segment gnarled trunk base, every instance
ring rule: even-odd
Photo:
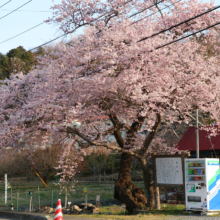
[[[131,171],[132,163],[132,157],[126,153],[122,153],[121,158],[121,164],[120,171],[118,179],[115,183],[115,189],[114,198],[118,200],[122,203],[126,204],[126,208],[131,214],[134,210],[139,209],[140,209],[144,206],[145,208],[147,203],[147,200],[144,189],[139,188],[133,183],[132,183],[130,171]]]
[[[143,189],[139,188],[134,184],[130,181],[121,180],[117,180],[115,184],[115,191],[114,198],[118,200],[122,203],[126,204],[126,209],[130,212],[132,213],[134,210],[143,208],[143,206],[146,207],[147,201],[147,199],[145,195],[145,191]]]

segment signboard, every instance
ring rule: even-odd
[[[100,202],[100,195],[96,195],[96,202]]]
[[[179,186],[184,184],[184,160],[188,155],[183,153],[180,155],[153,155],[154,172],[154,176],[155,184],[163,186],[168,185],[175,185]]]
[[[180,157],[178,158],[156,158],[156,169],[157,183],[160,184],[183,184],[183,175],[181,158]]]

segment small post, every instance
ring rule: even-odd
[[[38,187],[38,195],[39,207],[39,212],[40,210],[40,199],[39,186]]]
[[[114,171],[113,166],[113,160],[112,163],[112,182],[113,180],[113,175]]]
[[[31,206],[32,200],[32,196],[30,196],[30,205],[29,210],[31,213]]]
[[[88,202],[88,191],[86,195],[87,199],[86,201]]]
[[[51,206],[53,209],[53,189],[51,192]]]
[[[33,210],[32,197],[34,193],[34,191],[29,191],[30,198],[30,202],[29,211],[31,212]]]
[[[100,201],[100,195],[98,193],[96,196],[96,204],[97,208]]]
[[[67,208],[67,186],[65,186],[65,208]]]
[[[39,212],[40,210],[40,194],[39,196]]]
[[[56,189],[56,201],[58,201],[58,189]]]
[[[153,185],[154,187],[155,203],[155,208],[158,210],[160,210],[160,199],[159,186],[157,185],[156,176],[156,157],[155,159],[156,153],[154,153],[152,154],[153,168],[154,166],[153,171],[154,181]]]
[[[11,200],[13,203],[12,194],[12,185],[11,188]]]
[[[156,209],[159,210],[161,209],[160,204],[160,199],[159,186],[156,185],[155,188],[155,201]]]
[[[18,205],[19,197],[19,193],[17,193],[17,212],[18,210]]]
[[[125,208],[123,209],[124,211],[124,216],[125,214],[126,205],[124,204],[122,204],[122,208]]]
[[[26,189],[26,203],[28,207],[28,191]]]
[[[87,189],[88,188],[84,187],[85,198],[86,210],[87,208]]]

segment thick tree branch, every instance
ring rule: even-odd
[[[152,131],[149,133],[144,142],[143,150],[142,148],[140,151],[140,155],[142,155],[142,157],[145,156],[146,153],[150,144],[158,131],[159,128],[161,124],[162,118],[158,112],[157,114],[157,118],[153,127],[152,126]]]
[[[111,121],[116,129],[113,133],[114,133],[115,138],[118,144],[122,149],[124,145],[124,140],[121,135],[120,128],[120,124],[121,124],[116,115],[117,114],[115,114],[110,111],[109,117]]]
[[[137,135],[141,128],[146,117],[140,116],[139,117],[138,115],[137,120],[135,120],[132,124],[130,129],[128,130],[127,135],[126,141],[125,144],[126,146],[130,146],[133,147],[133,143],[137,137]]]
[[[93,140],[89,139],[89,138],[82,134],[77,130],[72,128],[68,128],[66,131],[66,132],[75,134],[81,138],[88,143],[87,147],[92,146],[102,146],[107,148],[111,150],[115,150],[123,153],[126,153],[137,158],[140,158],[140,155],[132,151],[129,151],[121,148],[117,146],[112,145],[106,142],[97,142]],[[83,144],[82,146],[85,148],[86,145]],[[64,129],[63,132],[65,132]],[[76,141],[78,142],[77,139]]]

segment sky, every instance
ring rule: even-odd
[[[44,24],[37,27],[32,30],[6,42],[2,43],[4,41],[14,36],[35,26],[41,23],[49,17],[52,16],[52,10],[49,8],[55,3],[61,3],[62,0],[26,0],[12,0],[6,5],[2,7],[1,6],[8,2],[10,0],[0,0],[0,24],[1,31],[0,38],[0,53],[6,54],[10,50],[19,46],[23,46],[27,50],[34,48],[63,34],[55,24]],[[29,1],[31,1],[28,4],[18,10],[3,18],[2,17],[17,8],[24,4]],[[220,5],[220,0],[215,0],[215,6]],[[202,2],[208,2],[211,0],[205,0]]]
[[[0,9],[0,25],[1,31],[0,38],[0,52],[4,54],[8,52],[11,49],[15,48],[19,46],[23,46],[27,50],[31,49],[57,37],[58,36],[63,34],[55,24],[44,24],[37,27],[32,30],[4,43],[1,43],[2,42],[24,31],[28,30],[28,29],[41,23],[49,17],[52,16],[52,11],[50,8],[55,3],[59,3],[63,0],[54,0],[54,3],[50,0],[33,0],[19,10],[1,19],[5,15],[24,4],[31,0],[13,0]],[[0,0],[0,7],[4,4],[10,0]]]

